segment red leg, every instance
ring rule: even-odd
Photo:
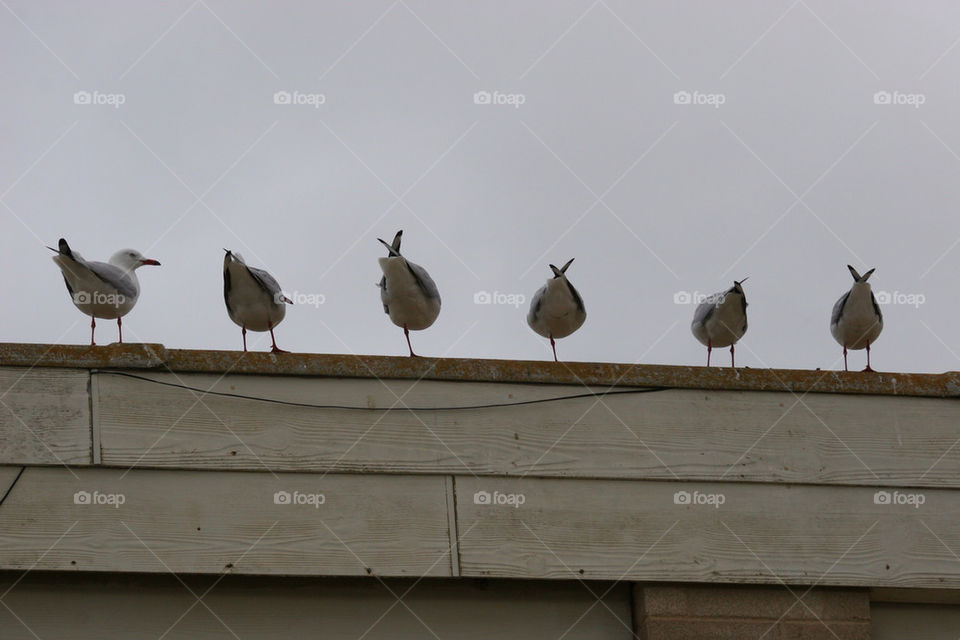
[[[119,344],[122,344],[122,322],[120,317],[117,318],[118,328],[119,340]]]
[[[845,371],[848,371],[847,353],[847,349],[845,345],[844,345],[843,349],[844,363]]]
[[[247,350],[246,339],[246,335],[247,331],[245,327],[242,327],[243,348],[243,351],[246,352]]]
[[[404,328],[404,332],[408,345],[409,353],[410,357],[419,357],[413,351],[409,335],[409,331],[406,324],[402,327]]]
[[[871,343],[867,342],[866,350],[867,356],[867,365],[865,369],[862,371],[869,372],[873,372],[873,370],[870,365],[870,344]]]
[[[712,349],[712,341],[708,339],[708,345],[707,343],[708,350],[707,361],[707,365],[705,366],[709,367],[710,366],[710,362]]]
[[[552,348],[555,361],[556,362],[558,362],[558,360],[556,352],[555,341],[551,333],[550,339],[550,343]]]
[[[272,347],[271,351],[274,353],[288,353],[288,352],[278,348],[275,341],[272,324],[269,327],[272,343]]]
[[[91,316],[91,346],[95,346],[94,336],[95,324],[95,320],[94,316]]]
[[[734,358],[734,346],[732,343],[730,347],[731,359],[731,367],[735,369]]]

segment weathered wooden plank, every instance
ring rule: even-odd
[[[952,399],[764,392],[672,390],[606,397],[600,403],[590,397],[511,407],[454,411],[405,412],[353,411],[297,407],[233,398],[204,396],[190,391],[98,372],[100,426],[104,464],[160,467],[456,473],[646,479],[730,480],[877,485],[960,486],[960,403]],[[294,402],[379,408],[392,406],[400,395],[407,406],[420,407],[505,403],[587,393],[586,387],[430,381],[377,380],[153,373],[144,375],[161,382]]]
[[[17,367],[0,367],[0,464],[59,464],[76,465],[91,464],[91,426],[88,387],[90,373],[85,370]]]
[[[71,471],[56,467],[29,467],[0,507],[0,569],[81,570],[85,571],[340,575],[450,576],[448,524],[444,477],[362,476],[210,472],[78,469]],[[304,497],[323,494],[323,502]]]
[[[924,489],[922,505],[875,503],[875,489],[860,487],[719,483],[491,478],[456,477],[461,575],[528,578],[714,582],[863,586],[960,588],[960,564],[954,555],[960,546],[960,491]],[[905,499],[906,490],[892,497],[891,503]],[[712,503],[706,496],[723,495]]]
[[[172,576],[148,575],[96,575],[31,572],[16,584],[0,606],[0,627],[4,640],[35,640],[39,638],[69,638],[73,640],[101,640],[105,638],[159,638],[207,640],[238,637],[247,640],[286,638],[321,638],[328,640],[423,640],[431,638],[466,640],[526,640],[535,639],[594,640],[628,640],[632,639],[629,585],[568,583],[535,581],[375,580],[225,576],[207,593],[217,576],[182,576],[183,583]],[[0,574],[0,593],[4,593],[21,574]]]

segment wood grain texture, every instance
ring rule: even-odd
[[[605,397],[601,403],[590,397],[531,405],[474,410],[388,413],[294,407],[242,399],[211,396],[107,374],[95,374],[99,388],[99,415],[104,464],[167,467],[411,473],[457,473],[598,478],[728,480],[906,486],[960,486],[960,404],[952,399],[773,392],[674,390]],[[457,406],[511,402],[586,393],[585,387],[429,381],[300,378],[260,376],[150,373],[150,378],[199,388],[296,402],[389,408],[400,395],[408,407]]]
[[[960,546],[960,491],[923,489],[925,501],[918,509],[908,505],[875,504],[873,489],[861,487],[719,483],[488,478],[460,477],[456,480],[462,575],[562,579],[602,579],[646,581],[815,584],[819,585],[960,588],[960,563],[954,554]],[[718,508],[705,504],[675,504],[676,491],[723,494],[725,502]],[[524,495],[521,506],[475,503],[477,492]]]
[[[0,464],[61,464],[76,465],[91,464],[91,425],[88,388],[90,373],[85,370],[15,367],[0,367]]]
[[[226,576],[208,593],[217,576],[182,576],[183,584],[172,576],[148,575],[86,575],[32,572],[16,585],[0,607],[0,632],[4,640],[132,638],[190,640],[262,640],[317,638],[325,640],[491,640],[631,640],[631,619],[629,585],[589,584],[590,590],[578,583],[507,581],[368,579],[316,579]],[[21,576],[17,574],[0,574],[0,594]],[[603,596],[601,605],[590,591]],[[198,597],[206,593],[199,604],[191,591]]]
[[[30,467],[24,473],[0,508],[0,569],[78,570],[85,571],[335,575],[450,576],[447,509],[444,477],[359,476],[210,472],[75,469],[78,480],[67,469]],[[276,504],[274,496],[276,491],[326,496],[320,507],[303,504]],[[97,503],[97,496],[123,495],[120,507]],[[77,504],[75,495],[78,490],[90,494],[89,504]]]

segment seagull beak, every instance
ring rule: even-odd
[[[158,261],[153,259],[143,259],[140,264],[143,265],[148,265],[159,266],[162,264]]]

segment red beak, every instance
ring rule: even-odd
[[[141,265],[148,265],[159,266],[162,264],[158,261],[153,259],[145,259],[141,261]]]

